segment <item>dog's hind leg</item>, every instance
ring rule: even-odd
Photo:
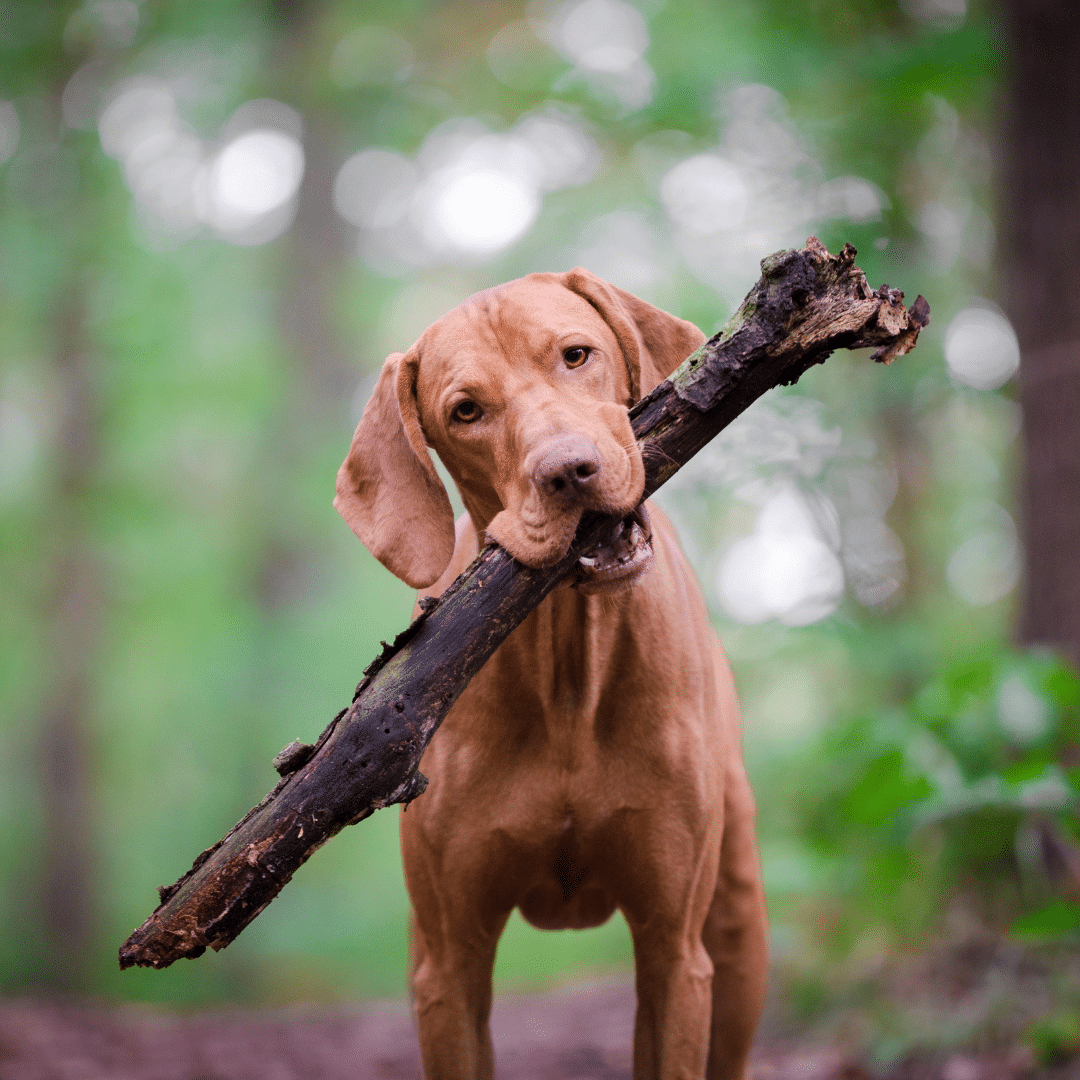
[[[745,1075],[754,1033],[764,1004],[768,963],[767,924],[755,825],[756,812],[753,794],[741,764],[725,785],[725,820],[717,888],[701,937],[713,963],[711,1036],[707,1072],[707,1080],[741,1080]]]

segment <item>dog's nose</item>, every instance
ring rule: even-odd
[[[587,491],[600,470],[600,453],[593,443],[581,436],[567,436],[548,446],[534,465],[532,472],[533,483],[544,494],[574,493]]]

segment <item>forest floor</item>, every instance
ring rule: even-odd
[[[779,973],[750,1067],[753,1080],[1080,1080],[1080,997],[1080,949],[1040,953],[983,932],[887,966],[820,999],[814,1009],[790,1004],[807,994],[789,974]],[[107,1007],[69,999],[0,998],[0,1080],[419,1080],[417,1043],[406,1002],[372,1002],[334,1009],[218,1010],[182,1013],[135,1005]],[[539,993],[506,994],[497,996],[492,1021],[498,1076],[504,1080],[630,1080],[634,994],[631,978],[624,976],[571,984]]]

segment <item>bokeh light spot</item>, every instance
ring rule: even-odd
[[[760,623],[775,618],[787,626],[809,625],[826,617],[836,609],[844,589],[843,569],[834,549],[823,537],[821,526],[803,496],[793,489],[783,489],[772,496],[762,509],[753,533],[734,544],[723,557],[717,573],[716,586],[722,606],[734,620],[747,624]]]
[[[746,217],[750,195],[746,184],[738,169],[718,155],[702,154],[685,159],[665,174],[660,185],[661,198],[670,215],[688,233],[702,235],[724,230],[733,230],[741,226]]]
[[[972,525],[970,533],[948,560],[946,571],[948,584],[955,595],[972,607],[981,607],[993,603],[1007,595],[1016,585],[1020,572],[1020,553],[1016,527],[1013,518],[1004,508],[987,500],[979,500],[963,509]]]
[[[282,132],[265,129],[248,132],[234,140],[221,151],[211,169],[211,197],[222,213],[254,218],[275,210],[294,196],[302,179],[304,164],[303,150],[298,141]]]
[[[998,716],[1001,726],[1014,741],[1021,745],[1026,745],[1041,738],[1047,732],[1051,719],[1050,706],[1044,698],[1030,689],[1019,674],[1014,674],[1003,680],[998,690],[997,703]]]
[[[435,189],[427,222],[436,242],[442,240],[466,252],[487,253],[496,251],[507,246],[526,232],[539,213],[540,201],[537,191],[515,176],[490,168],[482,167],[447,176],[436,175],[433,179]]]
[[[413,163],[399,153],[377,148],[369,148],[352,156],[344,163],[335,179],[333,194],[334,206],[341,216],[359,227],[369,229],[385,228],[400,220],[407,211],[418,180],[418,171]]]
[[[644,19],[637,9],[623,0],[584,0],[566,5],[556,15],[549,28],[551,39],[558,49],[584,69],[606,74],[614,74],[628,69],[643,57],[649,46],[649,31]]]
[[[1020,352],[1017,337],[1008,319],[1000,312],[987,306],[973,306],[961,310],[952,320],[944,334],[944,352],[950,373],[957,382],[982,390],[996,389],[1013,377],[1020,366]]]

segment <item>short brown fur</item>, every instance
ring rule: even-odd
[[[653,558],[589,587],[560,586],[499,647],[445,718],[421,762],[431,784],[402,817],[403,860],[412,909],[410,976],[425,1072],[429,1080],[477,1080],[494,1076],[489,1022],[492,966],[499,937],[514,906],[535,926],[549,929],[596,926],[621,909],[633,934],[638,1002],[634,1042],[634,1078],[741,1078],[766,989],[766,930],[753,797],[743,768],[739,712],[731,671],[710,625],[704,601],[668,521],[651,506]],[[641,499],[644,473],[626,408],[665,377],[704,339],[699,330],[578,269],[565,274],[536,274],[476,295],[432,325],[410,350],[388,358],[338,477],[337,508],[375,556],[424,595],[440,595],[491,535],[526,565],[551,565],[565,553],[585,508],[626,515]],[[455,523],[424,443],[436,450],[458,487],[467,512]]]

